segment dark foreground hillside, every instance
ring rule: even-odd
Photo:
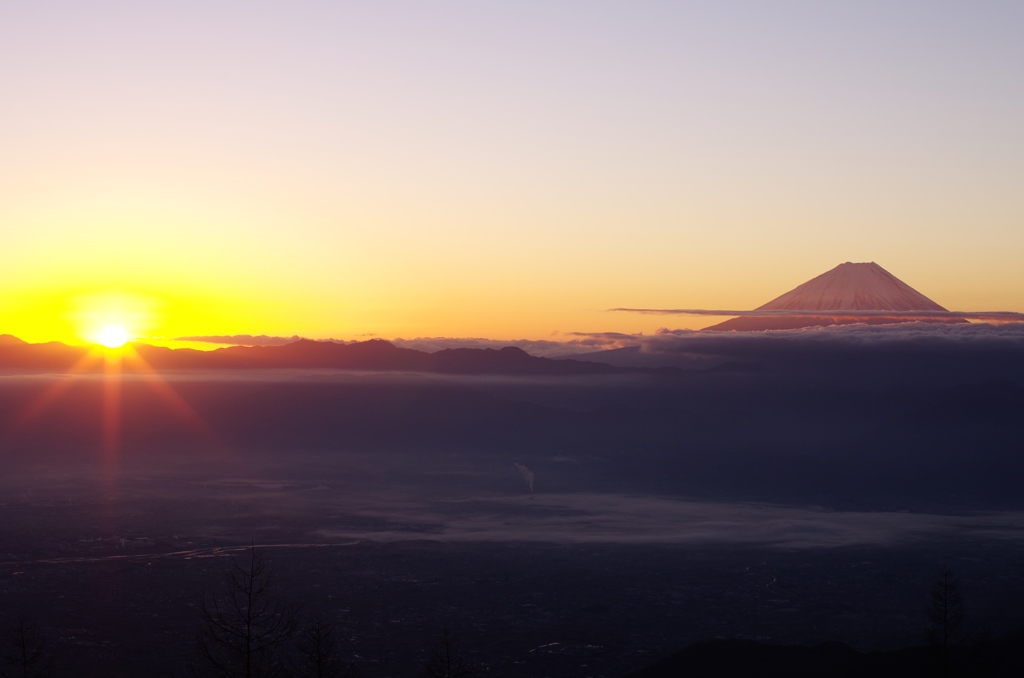
[[[1018,677],[1024,674],[1024,632],[988,641],[968,649],[959,650],[951,655],[948,673],[944,674],[935,649],[927,647],[914,647],[891,651],[862,653],[840,642],[828,642],[812,646],[775,645],[746,640],[720,640],[696,643],[644,669],[629,674],[627,678],[677,678],[681,676],[698,676],[708,678],[725,678],[755,676],[762,678],[817,678],[825,676],[832,678],[912,678],[943,675],[960,676]]]

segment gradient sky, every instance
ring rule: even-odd
[[[650,332],[659,327],[705,326],[715,319],[610,314],[610,306],[753,308],[843,261],[874,261],[950,310],[1024,310],[1024,39],[1024,2],[364,2],[76,2],[0,3],[0,330],[30,340],[81,341],[103,324],[122,323],[141,337],[248,333],[331,337],[466,336],[551,339],[572,331]]]

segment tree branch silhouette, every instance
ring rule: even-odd
[[[222,676],[232,678],[272,678],[284,673],[279,648],[292,637],[296,626],[295,616],[291,607],[271,596],[272,571],[265,561],[262,549],[252,546],[245,557],[235,559],[226,574],[222,590],[217,594],[202,593],[200,599],[201,627],[197,635],[197,650],[199,663],[191,666],[193,674]]]

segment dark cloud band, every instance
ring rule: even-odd
[[[193,336],[177,337],[175,341],[199,342],[226,345],[253,346],[280,346],[298,341],[303,338],[298,336],[285,337],[262,335],[210,335],[208,336]]]
[[[650,315],[678,315],[723,317],[727,316],[746,317],[776,317],[799,316],[857,318],[905,318],[910,321],[962,319],[973,320],[983,320],[995,322],[1024,322],[1024,313],[1005,311],[962,312],[956,311],[939,312],[933,311],[905,311],[899,312],[871,310],[796,311],[790,310],[739,310],[717,309],[656,309],[620,307],[609,309],[610,312],[623,312]]]

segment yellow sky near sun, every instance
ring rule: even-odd
[[[231,211],[221,199],[209,205],[133,190],[133,200],[98,204],[95,195],[41,217],[43,210],[33,213],[31,235],[13,239],[10,245],[24,253],[6,266],[3,279],[19,281],[3,295],[3,330],[29,340],[93,341],[102,328],[116,324],[143,341],[165,343],[178,336],[234,334],[302,335],[317,338],[480,336],[496,338],[564,338],[571,331],[652,332],[661,327],[702,327],[716,319],[625,315],[605,311],[612,306],[752,308],[847,259],[842,244],[818,244],[821,257],[798,251],[760,263],[748,253],[723,251],[710,235],[698,231],[661,239],[661,247],[619,247],[616,242],[629,236],[608,224],[609,217],[592,213],[572,236],[513,228],[514,216],[482,233],[469,228],[453,233],[429,223],[411,232],[398,226],[413,216],[380,210],[357,214],[323,205],[324,215],[306,216],[306,228],[289,227],[287,214],[255,210],[248,204]],[[1012,295],[1002,299],[991,289],[972,289],[928,269],[911,248],[879,262],[912,285],[948,307],[961,310],[1015,309]],[[376,226],[369,231],[330,226],[331,218]],[[633,218],[670,222],[670,217],[637,216]]]

